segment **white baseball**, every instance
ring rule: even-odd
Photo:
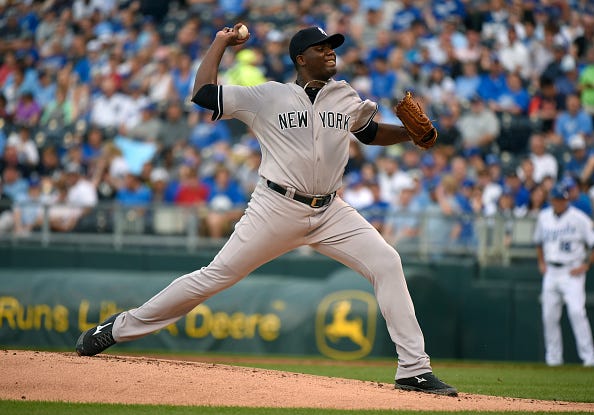
[[[239,39],[243,39],[247,37],[249,32],[248,33],[248,29],[245,25],[241,25],[238,29],[238,37]]]

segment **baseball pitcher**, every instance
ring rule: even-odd
[[[349,141],[356,138],[363,143],[383,146],[412,141],[422,148],[431,148],[437,137],[436,129],[409,93],[397,106],[396,111],[405,127],[378,123],[373,120],[378,108],[376,103],[362,99],[349,84],[332,78],[337,72],[335,51],[345,40],[342,34],[329,35],[316,26],[300,30],[290,40],[289,53],[297,72],[296,81],[289,83],[267,82],[254,86],[219,85],[216,80],[221,59],[227,47],[241,45],[250,38],[240,34],[241,23],[231,28],[225,28],[217,33],[197,72],[193,92],[193,102],[212,111],[214,121],[223,117],[237,118],[251,128],[259,140],[262,152],[259,181],[245,212],[228,241],[208,266],[180,277],[142,306],[113,316],[98,326],[82,334],[75,347],[80,355],[95,355],[113,344],[137,339],[173,323],[211,296],[233,285],[262,265],[285,253],[305,245],[356,270],[371,283],[398,356],[395,387],[456,397],[457,391],[433,375],[422,334],[407,287],[399,255],[363,217],[337,195],[348,158]]]

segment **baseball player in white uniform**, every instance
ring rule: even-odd
[[[533,240],[537,245],[538,268],[544,276],[542,284],[542,315],[545,344],[545,359],[548,366],[557,366],[563,364],[563,344],[560,323],[563,304],[567,306],[567,312],[576,341],[578,354],[585,366],[594,367],[594,350],[592,333],[585,307],[586,295],[585,291],[586,273],[594,259],[592,249],[594,245],[594,232],[592,220],[580,210],[570,205],[568,190],[560,183],[551,190],[551,206],[542,210],[538,217]]]
[[[354,136],[365,144],[389,145],[410,141],[404,127],[373,122],[378,107],[376,103],[361,99],[356,91],[346,82],[331,79],[337,72],[335,48],[345,42],[342,34],[327,35],[321,28],[312,27],[298,31],[291,40],[289,51],[297,71],[296,83],[269,82],[249,87],[216,84],[219,64],[227,47],[241,45],[250,37],[240,38],[238,25],[219,31],[202,61],[195,78],[193,102],[213,111],[213,119],[232,117],[242,121],[253,130],[261,145],[262,159],[259,172],[261,177],[244,214],[227,242],[209,265],[179,278],[140,307],[113,316],[98,326],[80,335],[76,348],[79,355],[92,356],[114,344],[139,338],[173,323],[213,295],[231,286],[265,263],[304,244],[354,269],[370,281],[398,355],[398,365],[395,378],[397,388],[454,396],[458,391],[433,375],[422,334],[407,287],[399,255],[361,215],[337,195],[348,156],[349,142]]]

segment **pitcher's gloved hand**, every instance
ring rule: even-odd
[[[428,149],[434,146],[437,139],[437,131],[428,117],[417,102],[413,99],[411,93],[407,92],[404,98],[399,101],[395,110],[396,114],[402,122],[410,137],[414,144],[423,149]]]

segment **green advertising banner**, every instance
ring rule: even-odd
[[[331,358],[344,360],[357,359],[372,355],[394,356],[394,347],[389,339],[370,284],[356,273],[347,270],[333,273],[324,279],[299,278],[280,275],[251,275],[236,285],[218,294],[197,307],[177,322],[154,334],[133,342],[120,344],[116,347],[137,350],[206,351],[264,354],[320,354]],[[160,272],[138,272],[94,270],[53,269],[49,270],[0,270],[0,345],[6,347],[73,348],[79,334],[116,312],[139,306],[176,278],[179,274]]]

